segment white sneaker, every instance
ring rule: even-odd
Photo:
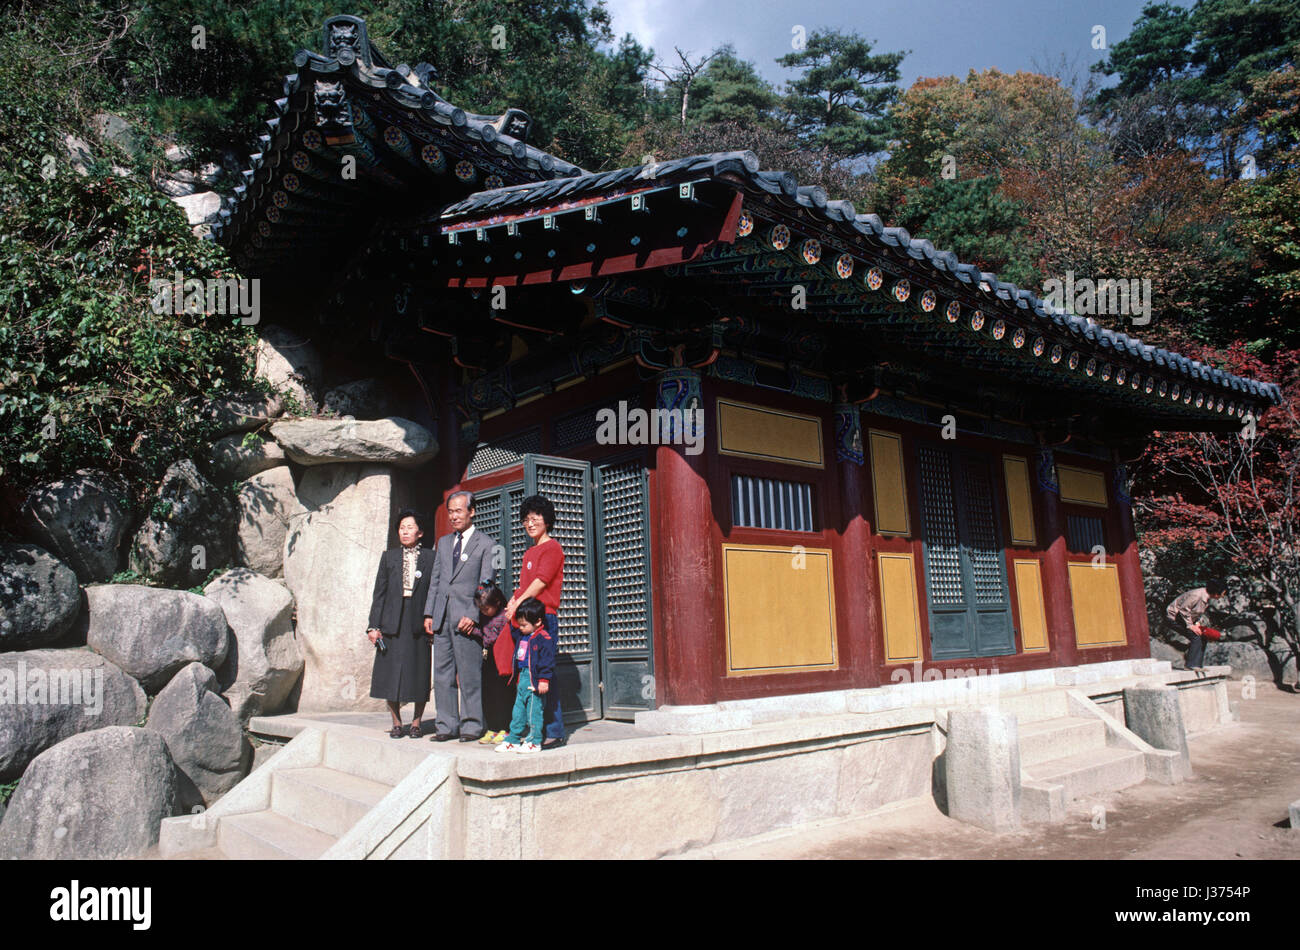
[[[523,748],[521,746],[507,741],[504,741],[495,747],[495,752],[502,753],[506,753],[519,751]]]
[[[529,754],[541,751],[541,747],[537,744],[533,742],[528,742],[519,746],[517,750],[520,754]]]

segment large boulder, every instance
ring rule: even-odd
[[[1235,675],[1253,675],[1257,680],[1272,681],[1273,673],[1268,653],[1258,643],[1226,641],[1209,641],[1206,646],[1204,661],[1205,666],[1222,665],[1231,666]]]
[[[1180,668],[1184,659],[1183,652],[1162,640],[1152,637],[1150,641],[1150,656],[1157,661],[1167,661]]]
[[[62,146],[64,155],[73,171],[78,175],[85,176],[89,174],[89,169],[95,160],[90,144],[80,137],[69,133],[65,133],[62,137]]]
[[[170,466],[157,490],[151,510],[137,532],[130,552],[129,565],[133,571],[164,584],[185,588],[201,584],[213,569],[229,564],[233,551],[234,507],[229,498],[203,477],[191,460],[183,460]]]
[[[212,449],[211,464],[214,477],[222,482],[241,481],[259,473],[286,463],[286,457],[281,447],[275,442],[257,435],[232,434],[223,437],[214,442]]]
[[[128,121],[120,116],[110,113],[97,113],[91,117],[90,128],[101,141],[118,147],[129,154],[134,154],[140,151],[142,147],[141,140]]]
[[[217,677],[236,717],[244,724],[253,716],[274,713],[282,708],[302,674],[304,666],[303,651],[296,636],[293,621],[294,599],[284,586],[247,569],[237,568],[218,576],[205,588],[204,595],[220,605],[233,634],[233,643]]]
[[[157,694],[179,670],[193,662],[201,663],[214,670],[219,669],[226,658],[229,647],[229,635],[225,615],[217,603],[205,597],[185,591],[154,588],[136,585],[94,585],[86,589],[88,603],[86,636],[89,647],[115,664],[138,681],[149,695]]]
[[[1281,672],[1281,681],[1285,683],[1296,683],[1298,679],[1297,670],[1297,658],[1295,652],[1281,637],[1275,637],[1270,640],[1268,647],[1270,653],[1273,657],[1273,663]]]
[[[379,420],[329,419],[301,419],[280,421],[271,426],[271,433],[292,461],[311,466],[339,462],[379,462],[405,467],[416,467],[436,455],[438,446],[430,430],[414,422],[397,416]]]
[[[131,508],[127,486],[106,472],[80,469],[73,475],[39,486],[28,494],[20,515],[23,528],[27,535],[68,564],[82,583],[106,582],[116,572],[123,538],[130,526]]]
[[[388,392],[380,381],[373,379],[363,379],[341,385],[329,390],[324,396],[324,407],[325,411],[341,417],[350,416],[356,419],[369,420],[380,419],[388,414],[390,403]]]
[[[320,407],[320,387],[323,376],[320,356],[315,346],[306,337],[285,327],[273,324],[265,326],[259,333],[255,370],[256,375],[270,383],[274,388],[291,396],[298,402],[300,411],[307,413],[315,413]]]
[[[179,796],[181,807],[187,811],[198,805],[209,806],[247,775],[253,750],[245,738],[239,719],[218,693],[217,677],[209,668],[194,662],[181,670],[155,699],[150,709],[147,727],[163,736],[175,765],[181,774]]]
[[[0,544],[0,650],[13,650],[46,645],[56,642],[74,624],[80,609],[80,591],[76,576],[70,568],[42,548],[29,544]]]
[[[218,435],[247,432],[260,428],[284,412],[284,400],[277,394],[248,392],[210,399],[203,407],[204,417],[216,426]]]
[[[182,208],[190,225],[211,223],[215,221],[221,209],[222,200],[218,193],[211,191],[206,191],[171,197],[171,200]]]
[[[137,725],[145,711],[147,699],[139,684],[111,662],[89,650],[79,649],[37,650],[0,654],[0,782],[16,779],[38,754],[73,735],[111,725]]]
[[[304,510],[297,498],[294,482],[288,466],[280,466],[257,474],[241,482],[237,502],[239,520],[236,529],[235,562],[269,577],[280,576],[283,572],[284,544],[291,518]]]
[[[302,710],[380,709],[383,704],[367,697],[375,650],[365,635],[379,555],[393,542],[392,523],[396,513],[411,502],[413,494],[402,474],[385,465],[322,465],[306,470],[299,484],[298,496],[306,511],[292,520],[285,547],[284,578],[297,603],[297,629],[306,659],[298,708]]]
[[[29,765],[10,800],[4,822],[0,824],[0,859],[118,859],[140,856],[158,843],[160,821],[177,813],[178,773],[162,736],[151,730],[124,726],[111,726],[76,735],[43,752]]]

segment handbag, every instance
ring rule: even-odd
[[[493,658],[498,674],[504,677],[510,677],[513,673],[514,638],[511,632],[513,625],[508,624],[502,630],[493,645]]]

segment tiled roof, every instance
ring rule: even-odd
[[[868,243],[897,252],[928,266],[940,282],[957,282],[990,295],[1042,326],[1064,331],[1098,353],[1122,354],[1196,383],[1240,393],[1254,400],[1278,404],[1283,398],[1278,385],[1240,377],[1160,347],[1152,346],[1129,334],[1108,329],[1087,318],[1053,307],[1039,296],[958,259],[953,251],[937,249],[930,241],[913,237],[903,228],[887,227],[876,214],[858,214],[850,202],[831,200],[820,186],[802,186],[787,172],[762,170],[752,151],[708,154],[596,173],[587,173],[563,180],[525,183],[479,192],[447,206],[441,214],[442,231],[449,232],[461,226],[502,216],[526,215],[530,210],[562,202],[589,200],[639,184],[662,185],[688,181],[715,180],[732,182],[750,196],[770,196],[778,206],[802,210],[848,242],[863,236]]]
[[[256,272],[338,248],[340,232],[351,228],[354,244],[365,235],[355,227],[359,215],[372,214],[383,200],[398,203],[415,193],[423,203],[452,200],[483,184],[530,182],[580,175],[583,170],[526,142],[532,121],[522,110],[511,109],[498,116],[472,114],[451,104],[428,87],[434,72],[428,64],[394,66],[369,42],[363,19],[337,15],[324,22],[321,54],[301,49],[295,56],[296,72],[283,77],[283,96],[274,103],[275,112],[234,193],[224,200],[212,236],[232,251],[238,265]],[[352,176],[340,173],[345,160],[355,163]],[[331,121],[339,128],[332,138],[328,130]]]

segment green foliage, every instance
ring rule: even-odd
[[[1092,104],[1093,113],[1116,129],[1121,144],[1150,148],[1177,145],[1212,156],[1219,173],[1231,178],[1241,174],[1240,159],[1259,144],[1260,126],[1254,121],[1241,122],[1245,106],[1259,80],[1295,61],[1295,44],[1300,38],[1300,0],[1199,0],[1191,10],[1169,3],[1147,4],[1129,37],[1115,44],[1107,58],[1092,68],[1100,74],[1119,77],[1118,85],[1099,91]]]
[[[231,275],[222,249],[193,237],[181,209],[144,181],[151,144],[145,138],[136,157],[96,147],[103,157],[127,165],[126,174],[115,173],[101,162],[85,176],[72,171],[62,138],[70,131],[84,136],[89,112],[119,104],[72,58],[59,53],[63,29],[96,27],[93,9],[81,18],[55,10],[33,20],[34,28],[0,37],[0,139],[10,144],[8,160],[0,169],[0,212],[6,224],[0,236],[0,477],[18,488],[83,467],[105,468],[139,481],[152,481],[175,459],[202,451],[213,433],[198,411],[205,398],[250,384],[252,332],[234,317],[156,313],[150,308],[149,280],[181,274],[188,279]]]
[[[139,585],[151,586],[153,583],[151,579],[132,570],[116,572],[108,583],[116,584]]]
[[[18,780],[16,779],[5,783],[0,783],[0,804],[7,804],[16,789],[18,785]]]
[[[808,36],[806,47],[778,58],[781,65],[802,70],[802,74],[788,83],[788,92],[782,104],[787,123],[805,147],[825,154],[830,161],[864,158],[885,149],[888,138],[887,110],[898,98],[899,67],[906,52],[873,53],[873,44],[856,34],[824,29]]]
[[[1266,349],[1268,340],[1287,346],[1300,345],[1300,171],[1292,169],[1254,181],[1242,181],[1234,184],[1232,197],[1236,218],[1237,230],[1252,253],[1251,277],[1255,290],[1251,304],[1254,314],[1255,332],[1267,336],[1254,341],[1257,350]]]
[[[537,0],[503,3],[493,0],[429,0],[418,5],[396,0],[356,11],[366,18],[372,42],[386,49],[430,62],[436,68],[438,92],[464,109],[491,114],[513,107],[524,109],[534,119],[533,143],[585,167],[604,168],[620,153],[626,137],[642,117],[641,86],[651,54],[627,36],[613,52],[605,48],[613,42],[608,11],[585,0]]]
[[[1000,193],[998,175],[988,175],[964,180],[942,178],[907,189],[895,222],[918,236],[924,236],[937,246],[953,250],[962,260],[977,262],[1003,279],[1025,286],[1033,286],[1038,279],[1030,249],[1031,243],[1024,231],[1025,223],[1023,206]]]
[[[721,48],[701,72],[691,88],[690,106],[687,117],[687,125],[710,124],[728,122],[752,126],[774,126],[780,121],[774,114],[779,98],[774,87],[760,76],[753,63],[738,58],[730,45]]]

